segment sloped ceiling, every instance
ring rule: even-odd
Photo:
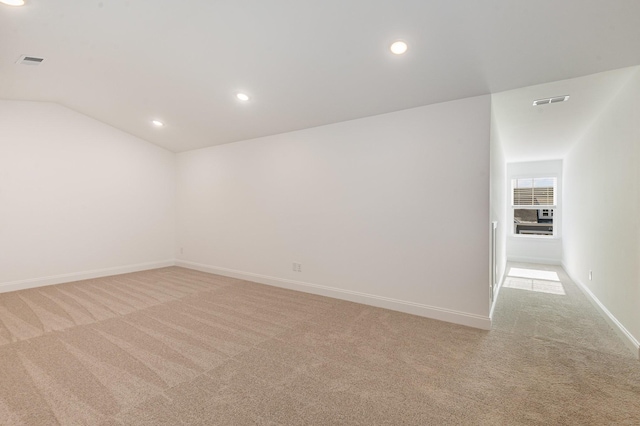
[[[640,64],[640,2],[636,0],[479,0],[347,0],[300,1],[286,0],[170,1],[146,0],[27,0],[25,7],[0,6],[0,98],[57,102],[161,146],[177,152],[337,122],[434,103],[539,84]],[[403,56],[393,56],[387,48],[396,38],[408,41],[409,51]],[[15,64],[21,54],[46,58],[39,67]],[[236,92],[246,92],[252,99],[243,104],[234,97]],[[150,122],[154,117],[167,123],[163,128],[154,128]]]

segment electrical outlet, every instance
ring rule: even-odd
[[[590,282],[592,279],[592,270],[589,270],[588,278]]]
[[[299,263],[294,262],[292,265],[292,270],[295,272],[301,272],[301,264]]]
[[[180,247],[180,253],[181,255],[184,254],[184,248],[182,247]]]

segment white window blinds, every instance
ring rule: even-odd
[[[513,193],[512,194],[513,206],[545,206],[552,207],[556,205],[556,178],[527,178],[513,179],[512,182]]]

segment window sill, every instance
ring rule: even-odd
[[[514,240],[526,239],[524,240],[530,240],[551,241],[556,241],[561,240],[561,237],[559,236],[531,235],[527,235],[511,234],[507,237]]]

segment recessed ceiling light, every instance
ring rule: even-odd
[[[390,47],[391,52],[397,55],[399,55],[403,54],[407,51],[408,47],[406,43],[403,41],[397,41],[393,43],[392,43]]]
[[[239,100],[244,101],[248,101],[250,99],[249,96],[243,93],[237,93],[236,96]]]
[[[0,4],[1,3],[12,6],[21,6],[25,5],[24,0],[0,0]]]
[[[164,123],[158,120],[152,120],[152,122],[155,126],[159,127],[163,127],[164,125]]]

